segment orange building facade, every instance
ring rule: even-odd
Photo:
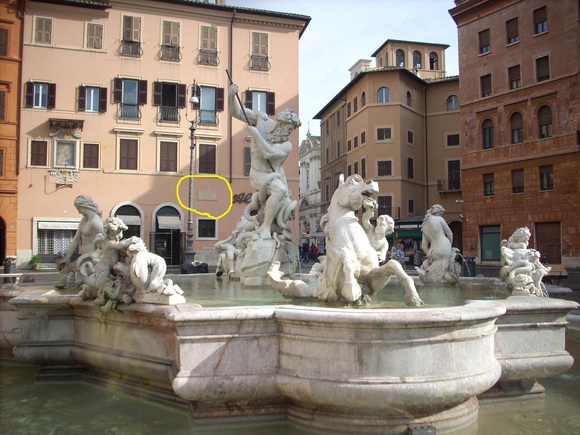
[[[580,4],[575,0],[564,0],[556,2],[538,0],[508,1],[456,0],[456,7],[449,12],[457,23],[459,35],[462,164],[464,231],[465,254],[474,256],[481,264],[500,264],[500,239],[507,239],[518,227],[527,226],[532,232],[530,247],[538,249],[548,263],[561,263],[568,267],[580,267],[580,199],[579,195],[580,151]]]
[[[44,263],[52,263],[57,254],[66,250],[81,217],[74,207],[75,196],[90,195],[103,210],[103,217],[120,216],[129,227],[124,236],[137,235],[171,266],[182,263],[187,225],[190,158],[193,154],[194,248],[197,260],[216,264],[214,244],[230,235],[243,211],[252,191],[249,181],[249,143],[244,124],[230,117],[228,110],[228,71],[239,86],[241,99],[247,107],[273,114],[286,107],[298,111],[298,41],[310,17],[289,14],[184,1],[168,3],[136,0],[81,2],[28,2],[24,18],[19,169],[18,187],[21,200],[18,212],[18,265],[38,253]],[[295,146],[285,166],[292,198],[298,199],[298,131],[290,137]],[[192,107],[189,102],[194,90],[200,104]]]

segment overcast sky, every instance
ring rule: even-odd
[[[371,56],[387,39],[395,39],[446,44],[450,46],[445,53],[447,75],[458,75],[457,26],[447,11],[455,6],[454,0],[226,0],[227,6],[238,6],[299,14],[310,16],[311,20],[300,40],[300,66],[299,113],[302,123],[300,131],[300,142],[304,139],[309,128],[312,135],[320,135],[320,121],[311,119],[350,81],[349,69],[360,59],[374,60]]]

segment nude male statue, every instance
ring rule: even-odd
[[[301,123],[296,113],[289,109],[282,110],[273,120],[265,113],[241,107],[238,101],[234,98],[238,91],[238,85],[232,84],[229,91],[229,105],[232,116],[240,120],[248,123],[248,132],[252,139],[251,144],[251,160],[250,181],[253,188],[259,192],[259,202],[263,212],[263,220],[258,232],[260,238],[267,239],[272,238],[272,225],[280,209],[290,203],[289,192],[283,168],[283,165],[292,149],[289,137],[293,130],[299,127]]]

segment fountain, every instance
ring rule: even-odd
[[[478,418],[479,398],[503,399],[542,396],[542,389],[536,379],[565,372],[574,362],[565,349],[566,314],[578,305],[572,302],[526,295],[494,300],[488,290],[466,300],[438,307],[423,301],[412,278],[393,260],[380,265],[382,247],[374,247],[353,211],[371,207],[378,186],[357,176],[343,178],[322,221],[327,238],[327,255],[315,276],[295,276],[291,266],[297,257],[285,220],[293,206],[284,192],[284,179],[280,174],[283,157],[270,168],[279,175],[265,178],[273,184],[254,199],[257,214],[248,213],[230,240],[239,250],[238,239],[243,239],[244,249],[222,257],[225,274],[216,277],[206,274],[169,279],[155,256],[143,250],[139,239],[121,239],[122,222],[106,220],[103,235],[95,234],[92,242],[97,249],[72,266],[69,258],[63,263],[64,282],[81,284],[82,289],[5,288],[1,293],[3,354],[12,354],[17,360],[42,366],[37,376],[54,379],[81,376],[123,389],[131,394],[187,408],[195,424],[278,420],[283,419],[320,431],[359,433],[404,433],[418,427],[432,427],[441,432],[470,427]],[[233,306],[206,306],[190,291],[197,281],[209,281],[210,287],[230,292],[236,283],[244,295],[261,292],[279,297],[268,304],[249,304],[245,298]],[[378,308],[372,306],[392,287],[408,307]],[[248,127],[253,140],[268,146],[258,128]],[[294,303],[282,297],[278,291],[286,297],[305,296],[311,304]],[[287,130],[283,128],[275,145],[286,148]],[[441,291],[456,292],[460,285],[438,284]],[[249,124],[256,122],[256,114],[247,113]],[[290,114],[278,120],[283,124],[294,117]],[[437,288],[435,284],[426,288],[429,294]],[[231,100],[238,87],[231,86]]]

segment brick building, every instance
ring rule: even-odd
[[[473,256],[484,265],[498,263],[500,259],[500,241],[509,237],[517,227],[526,226],[533,232],[530,246],[542,252],[550,263],[561,263],[569,267],[580,267],[580,199],[579,194],[580,152],[580,3],[576,0],[547,1],[543,0],[455,0],[456,6],[450,12],[458,27],[461,108],[460,112],[461,122],[464,254]]]

